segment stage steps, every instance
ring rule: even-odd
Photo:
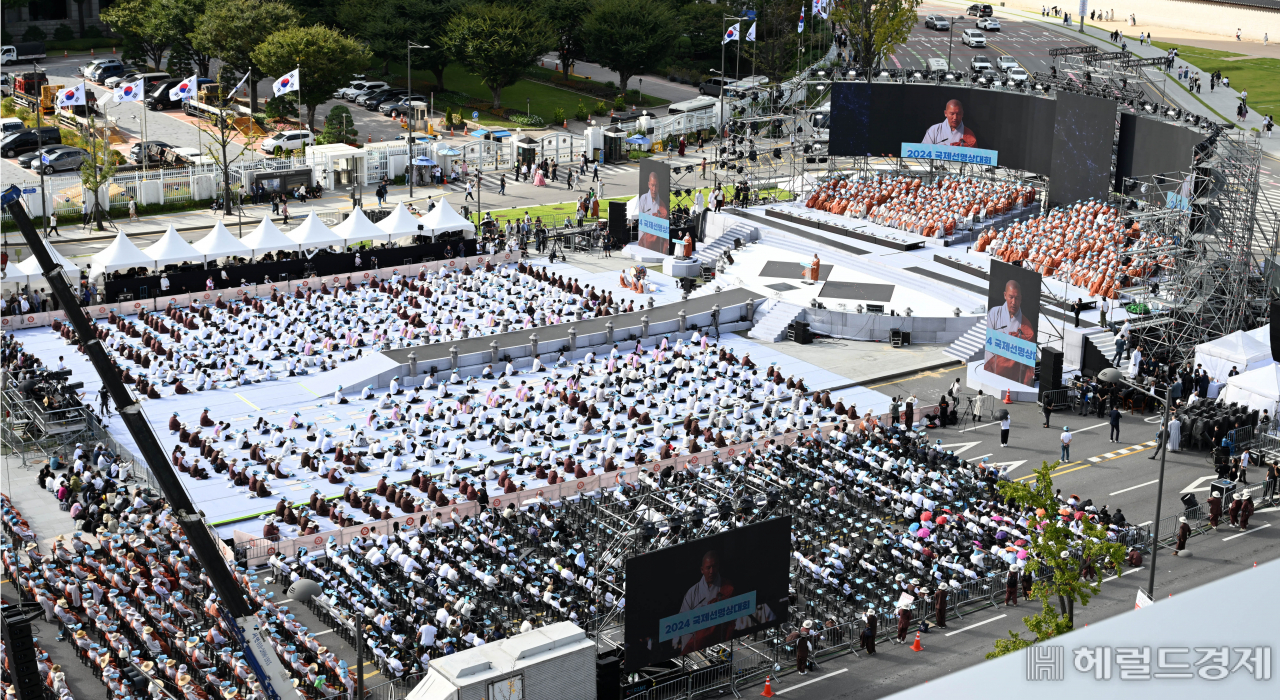
[[[981,359],[984,353],[986,330],[986,316],[980,318],[969,330],[944,349],[943,353],[966,364]]]
[[[1115,351],[1115,334],[1103,326],[1081,331],[1085,340],[1093,345],[1107,361],[1110,366],[1114,366],[1127,376],[1129,367],[1131,363],[1129,359],[1121,359],[1118,363],[1114,361]],[[1131,348],[1125,353],[1131,355]]]
[[[777,302],[772,309],[756,322],[752,329],[747,334],[749,338],[776,343],[785,337],[788,325],[798,316],[803,313],[804,307],[783,302]]]
[[[751,240],[750,234],[754,227],[744,223],[735,223],[725,227],[719,235],[700,244],[694,252],[694,258],[701,262],[704,267],[714,267],[718,258],[724,251],[733,249],[735,238],[741,238],[745,243]]]

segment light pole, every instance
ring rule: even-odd
[[[638,78],[639,105],[643,110],[643,90],[642,86],[643,82],[643,78]]]
[[[1151,601],[1155,602],[1154,587],[1159,545],[1162,497],[1164,482],[1166,458],[1168,447],[1168,437],[1172,399],[1170,395],[1171,386],[1166,388],[1166,394],[1163,399],[1153,391],[1148,391],[1143,387],[1129,382],[1117,368],[1110,367],[1101,371],[1098,376],[1101,381],[1109,383],[1122,384],[1138,390],[1163,403],[1165,409],[1160,431],[1156,442],[1161,454],[1157,488],[1156,511],[1153,523],[1152,545],[1149,580],[1147,594]]]
[[[413,147],[415,142],[414,131],[414,119],[415,113],[412,84],[411,61],[411,52],[413,48],[427,49],[431,47],[417,44],[411,41],[407,41],[406,55],[407,59],[406,70],[406,82],[408,102],[408,131],[407,140],[409,169],[406,174],[409,186],[409,199],[413,198],[413,181],[416,167],[413,163],[414,159],[414,151]],[[432,118],[429,112],[427,119]]]
[[[948,23],[949,34],[948,55],[947,61],[948,71],[952,70],[952,66],[951,62],[954,33],[954,28],[964,17],[954,17]]]

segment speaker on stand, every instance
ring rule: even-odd
[[[30,620],[40,614],[40,608],[23,610],[23,606],[10,606],[5,608],[3,615],[3,639],[12,683],[19,700],[43,700],[44,696],[43,682],[39,673]]]
[[[618,700],[621,694],[621,659],[616,655],[605,655],[596,659],[596,673],[597,695],[598,700]]]
[[[1042,398],[1046,391],[1059,390],[1062,386],[1063,360],[1063,351],[1045,345],[1041,350],[1041,356],[1039,370],[1039,393]]]

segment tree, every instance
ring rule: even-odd
[[[223,205],[225,214],[232,214],[234,203],[230,183],[230,168],[233,163],[243,157],[246,152],[252,152],[255,146],[261,139],[260,131],[254,128],[252,118],[232,107],[219,109],[211,119],[197,121],[197,127],[209,138],[204,144],[205,152],[218,166],[222,173],[224,181]],[[219,84],[217,104],[227,104],[231,86]],[[238,142],[237,137],[244,141]]]
[[[1008,639],[996,639],[994,643],[995,650],[986,654],[986,658],[993,659],[1053,638],[1071,631],[1073,624],[1053,607],[1047,587],[1037,583],[1033,589],[1033,596],[1041,602],[1042,608],[1040,613],[1022,618],[1027,628],[1036,635],[1034,639],[1024,639],[1020,633],[1010,630]]]
[[[591,11],[591,0],[544,0],[537,10],[548,22],[552,29],[561,70],[566,80],[570,78],[573,65],[580,59],[585,58],[585,47],[582,34],[582,28],[586,17]]]
[[[856,59],[863,67],[876,68],[884,58],[895,53],[898,46],[905,43],[918,20],[917,10],[923,0],[848,0],[846,4],[838,6],[832,11],[830,19],[834,25],[847,27],[850,44]]]
[[[317,143],[321,144],[342,143],[348,142],[358,135],[358,131],[354,127],[354,121],[347,106],[340,104],[333,107],[325,118],[323,131],[317,137]]]
[[[80,176],[82,187],[92,193],[93,201],[90,213],[94,220],[98,231],[106,230],[103,223],[103,208],[99,201],[102,188],[107,187],[117,170],[117,154],[105,138],[89,138],[85,145],[85,149],[88,153],[80,168]],[[96,133],[96,122],[91,112],[89,118],[89,129],[91,134]]]
[[[168,24],[170,33],[173,37],[173,52],[180,52],[194,65],[199,77],[205,78],[209,77],[210,64],[215,52],[197,47],[191,37],[196,31],[206,9],[207,0],[158,0],[157,6],[162,14],[163,21]]]
[[[274,32],[295,27],[292,8],[278,0],[209,0],[204,12],[190,36],[193,47],[201,51],[215,56],[232,67],[242,75],[257,69],[256,78],[266,73],[255,64],[252,55],[253,50]],[[257,79],[252,78],[248,81],[249,93],[249,108],[256,113],[258,109]]]
[[[724,5],[705,2],[695,2],[682,6],[679,11],[680,24],[684,29],[685,35],[689,40],[694,56],[699,58],[720,57],[721,49],[721,40],[725,30],[723,16],[727,13]],[[745,34],[751,23],[747,21],[741,25],[742,34]],[[744,52],[750,48],[750,42],[743,41],[747,46],[740,47]]]
[[[657,68],[670,53],[679,35],[679,20],[669,7],[658,0],[600,0],[585,22],[583,28],[587,53],[603,66],[618,73],[624,95],[631,77]]]
[[[123,54],[126,59],[137,58],[158,69],[163,65],[164,55],[175,39],[172,25],[168,20],[161,0],[122,0],[101,13],[100,17],[113,31],[124,39]]]
[[[532,10],[513,4],[468,5],[465,10],[450,20],[442,42],[448,51],[480,78],[481,83],[491,90],[493,108],[501,107],[501,89],[515,84],[542,55],[555,45],[554,35],[549,25]]]
[[[336,30],[321,26],[293,27],[275,32],[251,52],[252,59],[267,75],[280,76],[300,66],[300,102],[307,107],[307,124],[310,129],[314,125],[315,107],[331,99],[334,91],[348,84],[351,74],[363,71],[369,64],[371,54],[365,46]]]
[[[1025,560],[1024,575],[1040,575],[1033,592],[1043,603],[1045,611],[1028,619],[1028,628],[1037,633],[1037,642],[1073,629],[1076,603],[1084,607],[1101,588],[1099,572],[1105,569],[1119,573],[1126,551],[1125,545],[1107,541],[1107,529],[1085,517],[1076,518],[1076,512],[1065,507],[1056,497],[1050,475],[1060,464],[1043,462],[1033,482],[1001,481],[996,486],[1003,500],[1014,502],[1020,511],[1034,510],[1040,522],[1027,524],[1030,540],[1026,545],[1029,555]],[[1034,643],[1011,632],[1011,640],[999,640],[995,649],[1000,655]],[[1081,526],[1078,534],[1071,529],[1072,522]],[[1055,597],[1059,606],[1055,614],[1051,604]],[[1084,577],[1085,572],[1093,572],[1092,581]]]

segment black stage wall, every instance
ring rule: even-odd
[[[1191,172],[1194,160],[1194,147],[1205,139],[1205,135],[1194,129],[1133,114],[1121,113],[1118,140],[1117,162],[1114,191],[1121,192],[1125,179],[1164,174],[1175,178],[1177,174]]]
[[[1113,145],[1115,139],[1117,102],[1111,100],[1072,93],[1058,92],[1054,125],[1052,166],[1049,171],[1050,182],[1049,193],[1051,205],[1064,204],[1092,198],[1106,199],[1112,183],[1110,179]]]

